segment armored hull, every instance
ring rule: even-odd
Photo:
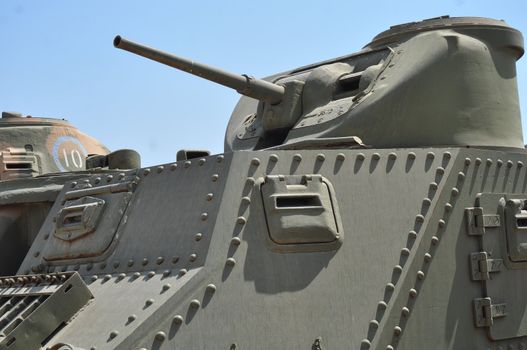
[[[458,98],[451,116],[442,103],[420,108],[403,108],[408,103],[428,103],[437,91],[412,69],[406,80],[400,72],[390,74],[376,68],[353,71],[333,70],[338,62],[353,65],[353,56],[313,65],[266,80],[284,86],[284,100],[271,104],[242,98],[233,115],[226,136],[226,153],[209,156],[185,151],[180,161],[147,168],[127,169],[93,168],[84,173],[65,173],[54,178],[61,191],[54,192],[53,203],[15,276],[0,278],[0,349],[349,349],[523,349],[527,347],[526,303],[527,265],[527,156],[519,130],[510,131],[520,125],[514,76],[499,70],[488,72],[484,61],[498,68],[513,67],[522,50],[517,32],[500,27],[503,33],[513,33],[504,50],[470,56],[467,52],[455,53],[469,68],[485,67],[481,73],[514,95],[491,97],[492,101],[513,101],[513,105],[499,106],[485,114],[471,113],[470,105],[480,103],[488,91],[486,87],[469,91],[467,99]],[[393,54],[412,50],[415,27],[422,36],[438,35],[433,26],[462,25],[461,34],[447,31],[460,48],[474,24],[474,19],[440,19],[407,26],[402,35],[398,26],[374,40],[372,46],[387,44]],[[14,188],[43,187],[47,176],[0,182],[0,199],[5,200]],[[314,109],[325,110],[306,100],[316,84],[332,91],[332,100],[312,98],[333,107],[312,124]],[[394,130],[389,122],[382,138],[382,118],[404,118],[404,113],[414,124],[413,130]],[[345,80],[348,88],[358,72],[357,88],[343,92],[326,84],[329,78]],[[295,130],[284,134],[285,124],[272,118],[282,113]],[[399,101],[421,85],[420,100]],[[401,64],[382,57],[369,66]],[[371,116],[372,129],[362,132],[365,115]],[[418,127],[434,120],[438,132]],[[295,93],[303,96],[302,108],[295,107]],[[291,76],[305,83],[287,83],[285,76]],[[339,114],[334,111],[347,104],[349,109]],[[497,121],[483,126],[476,122],[481,121]],[[391,106],[382,108],[381,97]],[[471,79],[460,78],[462,87]],[[326,66],[325,75],[315,69]],[[445,127],[435,120],[442,116]],[[496,42],[484,41],[489,48]],[[444,108],[438,117],[436,107]],[[397,95],[403,87],[406,95]]]

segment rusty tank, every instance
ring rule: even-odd
[[[522,34],[502,21],[483,18],[446,16],[394,26],[378,35],[358,52],[279,73],[263,79],[235,74],[162,51],[116,36],[113,46],[229,87],[243,95],[234,109],[226,128],[224,153],[212,155],[204,150],[179,150],[176,161],[141,168],[139,154],[132,150],[109,151],[92,139],[66,133],[75,131],[62,122],[48,121],[57,131],[43,129],[34,134],[25,127],[14,143],[2,140],[3,157],[19,165],[5,168],[0,185],[0,350],[302,349],[417,350],[527,349],[527,154],[522,133],[515,63],[525,53]],[[0,123],[0,134],[10,125],[47,121],[8,115]],[[67,142],[59,147],[49,134]]]

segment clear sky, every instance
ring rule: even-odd
[[[186,57],[241,74],[245,73],[260,77],[315,62],[355,52],[370,41],[373,36],[392,25],[444,15],[457,16],[478,16],[502,19],[527,35],[527,1],[523,0],[363,1],[289,1],[283,0],[245,1],[104,1],[100,0],[82,1],[23,1],[1,0],[0,8],[0,110],[17,111],[35,116],[66,118],[83,131],[99,139],[111,149],[134,148],[142,154],[143,166],[171,162],[180,148],[208,149],[215,153],[222,152],[225,127],[238,97],[237,92],[114,48],[111,41],[116,34]],[[518,61],[518,77],[524,132],[527,126],[527,56]]]

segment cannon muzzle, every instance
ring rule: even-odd
[[[246,75],[240,75],[225,71],[217,68],[180,57],[140,44],[125,39],[120,36],[115,36],[113,43],[115,47],[131,52],[144,57],[186,72],[206,79],[233,89],[243,95],[274,104],[281,102],[285,92],[284,87],[276,84]]]

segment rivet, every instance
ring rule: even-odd
[[[145,266],[147,265],[149,261],[147,260],[149,259],[145,258],[142,260],[142,265]]]
[[[157,257],[156,261],[157,265],[159,265],[163,263],[164,262],[164,258],[160,256],[161,257]]]
[[[233,237],[231,240],[231,244],[235,246],[237,246],[241,244],[241,239],[238,237]]]
[[[394,160],[397,158],[397,154],[395,152],[391,152],[388,154],[388,158]]]
[[[409,293],[410,297],[415,298],[417,295],[417,290],[412,288],[413,289],[410,289]]]
[[[96,275],[92,275],[90,278],[91,282],[95,282],[98,278],[98,276]]]
[[[403,269],[400,265],[397,265],[393,268],[394,272],[398,273],[402,273]]]
[[[394,350],[394,347],[392,345],[388,345],[386,348],[386,350]]]
[[[278,162],[279,158],[278,155],[274,154],[271,154],[269,158],[269,161],[277,163],[275,162]]]
[[[420,222],[424,222],[424,218],[425,219],[423,215],[422,214],[418,214],[417,216],[416,214],[416,221]]]
[[[162,291],[164,292],[171,288],[171,285],[167,283],[168,284],[164,284],[162,287]]]
[[[196,233],[194,239],[196,240],[194,241],[199,241],[201,240],[203,235],[201,234],[203,233]]]
[[[317,154],[316,159],[319,161],[324,161],[325,159],[325,155],[323,154]]]
[[[481,158],[480,159],[479,157],[475,159],[475,163],[476,165],[480,165],[482,161]]]
[[[413,152],[409,152],[408,154],[408,158],[411,159],[416,159],[416,154]]]
[[[395,289],[395,285],[392,283],[387,283],[386,288],[386,290],[391,291],[393,291]]]
[[[336,157],[336,160],[340,161],[344,161],[346,157],[343,153],[338,153]]]
[[[467,165],[467,166],[471,164],[471,159],[469,158],[465,158],[465,165]]]
[[[111,275],[108,274],[103,277],[103,281],[105,282],[111,279]]]
[[[486,160],[486,164],[487,166],[491,166],[493,162],[492,159],[488,158]]]
[[[119,332],[116,330],[112,330],[114,331],[111,331],[109,336],[111,340],[112,339],[113,339],[119,335]]]
[[[100,183],[101,179],[100,177],[96,177],[94,180],[95,185],[96,184]]]
[[[429,198],[424,198],[423,201],[423,205],[430,206],[432,202]]]
[[[524,166],[522,165],[524,165],[522,161],[518,161],[517,163],[517,167],[520,168]]]
[[[446,224],[445,220],[441,219],[439,220],[438,221],[438,226],[440,227],[444,227]]]
[[[189,261],[193,262],[194,261],[197,259],[197,255],[195,254],[191,254],[189,257]]]
[[[175,317],[174,315],[173,322],[176,324],[182,324],[183,322],[184,321],[182,316],[180,315],[176,315]]]
[[[507,163],[507,167],[510,168],[513,166],[513,162],[510,160],[508,160]]]
[[[139,272],[134,272],[132,275],[132,277],[134,280],[140,277],[141,275],[141,273]]]
[[[423,280],[425,276],[424,272],[422,271],[418,271],[417,273],[417,277],[419,280]]]
[[[174,256],[172,259],[172,264],[177,264],[179,260],[179,257],[178,256]]]
[[[400,326],[395,326],[394,329],[394,334],[397,336],[401,334],[402,332],[402,330]]]
[[[175,171],[177,169],[177,165],[176,163],[172,163],[170,166],[170,170],[173,171]]]
[[[242,196],[241,202],[245,204],[246,205],[250,204],[251,203],[251,199],[249,197],[245,196],[243,198]]]
[[[127,265],[128,267],[132,267],[134,264],[134,260],[130,259],[129,261],[128,259]]]
[[[401,254],[405,256],[408,256],[410,254],[410,250],[408,248],[404,248],[401,250]]]
[[[294,154],[293,157],[293,161],[300,162],[302,160],[302,156],[299,154]]]
[[[147,273],[147,277],[149,278],[153,278],[155,275],[155,271],[150,271]]]
[[[497,166],[500,167],[503,165],[503,161],[500,159],[498,159],[497,162]]]
[[[179,276],[182,276],[186,274],[187,272],[187,270],[185,269],[180,269],[178,273],[179,273]]]
[[[377,153],[373,153],[372,155],[372,159],[377,160],[379,160],[381,158],[380,154],[376,152]]]
[[[387,303],[384,301],[379,301],[377,307],[378,305],[378,309],[383,310],[387,309]]]
[[[157,342],[162,342],[166,339],[166,335],[165,332],[160,331],[158,332],[157,332],[155,336],[155,340],[159,341]]]
[[[219,155],[216,157],[216,161],[219,163],[221,163],[224,159],[224,155]]]
[[[444,158],[448,159],[451,158],[451,153],[447,151],[445,152],[444,153]]]
[[[446,203],[445,205],[445,209],[448,213],[449,212],[453,209],[453,207],[450,203]]]
[[[426,156],[427,156],[428,159],[434,159],[435,155],[433,152],[428,152]]]
[[[365,159],[365,155],[362,153],[358,153],[357,156],[357,160],[362,161]]]
[[[465,173],[463,172],[458,172],[458,180],[463,181],[465,178]]]
[[[147,168],[148,169],[144,169],[143,171],[143,175],[145,176],[148,176],[150,174],[151,170]]]
[[[251,164],[254,166],[259,166],[260,164],[260,160],[258,158],[254,158],[251,160]]]
[[[401,311],[402,315],[405,317],[407,317],[409,315],[410,311],[407,307],[403,307]]]
[[[408,232],[410,233],[408,234],[410,238],[415,239],[417,236],[417,232],[412,230]]]
[[[431,240],[431,242],[433,245],[437,245],[439,242],[439,238],[437,236],[433,236]]]
[[[136,320],[137,318],[138,317],[134,314],[130,315],[128,318],[128,322],[130,323]]]
[[[119,261],[115,261],[113,265],[114,269],[116,269],[120,266],[120,262]]]
[[[147,299],[145,302],[145,306],[149,307],[150,306],[155,302],[154,299]]]
[[[219,175],[217,174],[213,174],[211,177],[212,182],[215,182],[219,179]]]
[[[187,160],[188,161],[185,161],[183,165],[185,169],[186,168],[189,168],[191,165],[191,161]]]
[[[235,259],[231,257],[230,259],[229,257],[226,261],[226,264],[229,266],[234,266],[236,264],[236,260]]]
[[[206,221],[208,217],[208,213],[202,213],[200,216],[200,217],[202,221]]]
[[[429,184],[430,189],[435,190],[438,188],[438,184],[436,182],[432,182],[431,184],[430,182],[430,186]]]
[[[363,349],[365,350],[370,348],[371,344],[371,342],[367,339],[363,339],[361,342],[361,350]]]
[[[436,169],[436,173],[439,175],[443,175],[445,173],[445,169],[443,167],[439,167]]]
[[[236,222],[238,223],[236,224],[245,225],[246,223],[246,218],[242,216],[240,216],[241,217],[238,217]]]
[[[425,253],[424,257],[425,261],[429,262],[430,260],[431,262],[432,257],[430,253]]]
[[[217,292],[216,291],[217,287],[213,284],[208,284],[206,288],[208,292],[209,291],[211,293]]]
[[[74,180],[71,184],[71,188],[75,188],[76,187],[78,183],[75,181]]]
[[[164,276],[162,277],[167,277],[171,274],[171,270],[167,269],[168,270],[164,270],[162,275]]]
[[[191,307],[195,308],[199,308],[201,305],[200,301],[196,299],[192,299],[194,300],[191,300],[190,305]]]
[[[457,196],[459,193],[459,189],[455,187],[451,190],[452,197],[453,196]]]
[[[213,193],[208,193],[206,196],[206,200],[209,201],[211,201],[212,200],[214,196]]]
[[[163,166],[159,166],[156,168],[157,172],[158,173],[159,173],[163,172],[164,168]]]
[[[121,273],[117,275],[117,280],[121,280],[125,278],[126,276],[126,274],[125,273]]]
[[[198,164],[201,166],[205,164],[206,163],[206,159],[205,158],[201,158],[198,160]]]

